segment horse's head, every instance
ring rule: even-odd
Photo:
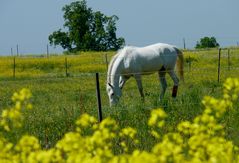
[[[115,87],[109,83],[107,83],[107,91],[109,98],[110,106],[116,105],[119,101],[119,97],[120,98],[122,94],[120,88]]]

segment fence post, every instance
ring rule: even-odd
[[[105,58],[106,66],[106,70],[108,70],[108,57],[106,52],[105,54]]]
[[[221,48],[219,48],[218,53],[218,84],[220,81],[220,67],[221,53]]]
[[[13,57],[13,78],[15,78],[15,72],[16,66],[15,57]]]
[[[49,47],[47,43],[47,58],[49,58]]]
[[[102,117],[102,112],[101,101],[100,92],[99,77],[99,73],[96,73],[96,93],[97,97],[98,109],[98,121],[101,122],[103,118]]]
[[[184,50],[186,49],[186,45],[185,38],[183,38],[183,42]]]
[[[230,63],[231,65],[230,60],[230,49],[228,49],[228,54],[227,52],[228,58],[228,69],[230,72]]]
[[[13,49],[11,47],[11,56],[13,56]]]
[[[16,47],[17,49],[17,56],[19,56],[19,48],[18,43]]]
[[[68,68],[67,61],[67,57],[65,57],[65,72],[67,78],[68,76]]]

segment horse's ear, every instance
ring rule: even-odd
[[[113,90],[114,88],[114,86],[109,83],[108,84]]]

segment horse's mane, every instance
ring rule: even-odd
[[[112,82],[110,80],[112,68],[116,60],[119,56],[122,57],[124,56],[120,56],[121,54],[125,56],[129,56],[127,55],[129,54],[137,47],[133,46],[125,46],[125,47],[118,50],[116,54],[117,55],[114,55],[109,64],[108,71],[108,75],[107,73],[108,77],[107,82],[110,83]]]
[[[108,71],[107,77],[108,75],[107,83],[111,83],[110,78],[113,65],[115,61],[119,54],[117,51],[116,55],[114,55],[109,64]]]

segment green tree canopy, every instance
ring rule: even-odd
[[[217,43],[217,42],[215,37],[204,37],[200,39],[200,42],[197,42],[196,46],[195,47],[196,49],[205,48],[213,48],[221,46]]]
[[[99,11],[93,12],[91,8],[87,7],[86,0],[81,0],[79,1],[73,2],[69,5],[64,6],[62,10],[63,10],[64,14],[64,21],[65,19],[64,27],[66,31],[59,30],[52,33],[49,37],[50,44],[55,46],[60,45],[64,49],[66,49],[71,52],[75,51],[88,50],[102,51],[111,50],[116,50],[120,48],[126,43],[123,37],[117,38],[116,35],[116,22],[119,18],[115,15],[111,16],[107,16]]]

